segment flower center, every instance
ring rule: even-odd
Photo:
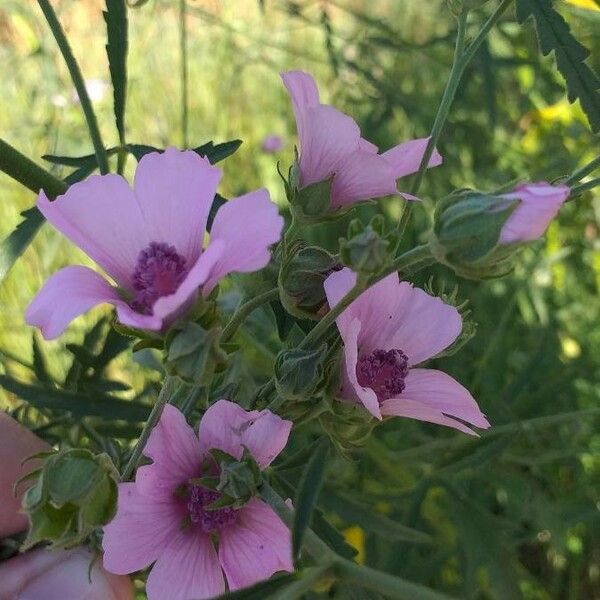
[[[212,510],[205,508],[221,497],[220,493],[201,486],[190,484],[188,487],[189,494],[187,506],[192,523],[198,524],[204,532],[209,533],[215,532],[228,525],[232,524],[237,519],[237,512],[234,508],[228,507]]]
[[[356,372],[358,383],[363,387],[369,387],[375,392],[380,403],[391,398],[398,396],[405,388],[405,379],[408,373],[408,358],[400,349],[385,350],[377,349],[370,354],[359,358],[357,365]]]
[[[186,259],[179,254],[174,247],[165,243],[152,242],[148,247],[140,252],[135,270],[133,274],[133,286],[136,291],[135,297],[132,303],[133,308],[145,314],[152,314],[152,308],[157,299],[175,292],[186,275]]]

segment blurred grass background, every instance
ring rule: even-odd
[[[435,534],[440,542],[432,549],[394,541],[368,522],[338,511],[338,520],[367,563],[468,599],[587,600],[600,598],[600,435],[597,431],[600,394],[600,192],[595,191],[566,206],[544,240],[522,254],[513,277],[485,283],[459,282],[460,298],[469,299],[479,334],[458,354],[443,361],[443,366],[471,389],[495,427],[478,442],[442,429],[398,419],[379,427],[360,457],[340,468],[333,483],[352,491],[384,515]],[[234,156],[225,161],[221,193],[228,197],[265,185],[281,206],[285,205],[275,161],[292,162],[295,133],[292,110],[277,73],[299,67],[317,78],[323,96],[358,119],[365,136],[383,148],[428,132],[449,71],[455,27],[445,3],[437,0],[230,1],[188,0],[189,145],[240,138],[245,142]],[[427,206],[456,187],[493,189],[511,182],[559,178],[600,154],[599,138],[590,134],[579,107],[568,104],[551,59],[540,59],[532,26],[520,28],[510,12],[485,44],[466,73],[439,145],[446,163],[429,174],[421,193]],[[83,116],[53,38],[34,3],[0,0],[0,131],[3,138],[37,161],[44,153],[78,155],[92,152]],[[178,2],[152,0],[129,12],[130,37],[127,141],[158,146],[182,145],[180,27]],[[17,363],[32,364],[31,330],[23,324],[23,309],[48,276],[62,266],[87,260],[57,233],[45,226],[0,288],[0,349],[6,369],[25,378]],[[54,3],[87,81],[106,144],[116,145],[101,0],[62,0]],[[593,0],[556,2],[580,39],[592,52],[590,64],[600,71],[600,11]],[[0,237],[4,237],[19,223],[19,212],[33,204],[34,196],[0,173]],[[43,345],[49,369],[60,379],[71,361],[65,342],[80,342],[99,313],[79,319],[60,340]],[[140,387],[143,379],[141,368],[123,355],[111,364],[112,377]],[[332,247],[344,230],[344,224],[312,229],[306,234]],[[273,156],[260,150],[263,138],[271,133],[282,136],[285,147]],[[246,342],[256,339],[256,354],[271,356],[263,341],[273,335],[258,324]],[[435,268],[421,276],[422,285],[433,276],[434,286],[457,283],[447,271]],[[427,223],[426,211],[419,211],[406,244],[416,242]],[[493,3],[484,3],[472,16],[474,31]],[[253,367],[266,374],[271,361],[255,358]],[[397,214],[397,206],[385,200],[381,204],[392,220]],[[0,404],[13,406],[14,398],[2,393]],[[127,172],[130,177],[135,163],[130,156]]]

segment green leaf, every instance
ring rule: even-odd
[[[39,382],[46,383],[52,383],[53,379],[49,373],[46,360],[36,334],[34,333],[32,337],[33,370]]]
[[[226,158],[235,153],[242,143],[242,140],[237,139],[217,144],[216,145],[211,141],[193,149],[198,154],[207,158],[212,165]]]
[[[260,582],[252,586],[224,594],[213,599],[214,600],[265,600],[269,595],[279,591],[297,581],[298,577],[295,573],[290,574],[275,576],[268,580]]]
[[[518,22],[522,24],[529,18],[534,18],[536,30],[541,51],[544,57],[554,51],[557,68],[565,79],[569,101],[573,102],[578,99],[594,133],[600,132],[600,77],[584,62],[590,55],[589,50],[585,47],[573,36],[567,23],[564,19],[554,8],[551,0],[516,0],[516,13]]]
[[[152,146],[140,144],[127,144],[125,147],[129,153],[133,155],[138,162],[139,162],[144,155],[153,152],[162,152],[163,150]]]
[[[349,496],[326,489],[321,496],[321,502],[324,507],[336,513],[349,523],[358,525],[365,530],[380,536],[385,539],[392,539],[400,541],[415,543],[431,543],[431,537],[425,533],[406,526],[376,512],[372,507],[356,501]]]
[[[63,390],[49,388],[20,382],[6,375],[0,375],[0,386],[37,408],[46,408],[56,410],[67,410],[78,416],[96,416],[113,419],[122,419],[128,421],[142,421],[146,419],[149,413],[149,407],[135,402],[117,399],[107,395],[85,395]]]
[[[125,140],[125,132],[124,119],[126,100],[127,74],[128,30],[127,11],[125,0],[106,0],[106,9],[103,13],[107,28],[107,42],[106,47],[113,90],[114,110],[116,126],[119,133],[119,140]]]
[[[311,523],[314,509],[323,481],[323,477],[327,463],[329,448],[329,443],[327,439],[323,439],[321,443],[315,447],[314,451],[307,463],[302,475],[296,495],[294,506],[294,521],[292,530],[293,556],[297,558],[300,552],[304,536]]]
[[[219,209],[226,203],[227,203],[227,199],[217,193],[214,197],[209,214],[207,222],[207,230],[210,232],[211,227],[215,217]]]

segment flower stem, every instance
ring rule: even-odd
[[[600,155],[593,160],[579,169],[573,172],[573,173],[564,183],[569,186],[579,181],[584,177],[600,166]]]
[[[79,66],[73,54],[67,39],[53,8],[48,0],[38,0],[38,3],[45,17],[59,47],[68,69],[86,119],[90,135],[94,148],[99,169],[102,174],[109,173],[109,167],[107,154],[102,140],[97,121]]]
[[[145,423],[140,436],[136,444],[121,476],[121,482],[128,481],[136,468],[153,429],[158,422],[165,406],[172,397],[175,388],[176,378],[172,376],[167,376],[164,382],[155,405],[154,405],[146,423]]]
[[[274,288],[255,297],[239,306],[225,327],[220,340],[225,343],[231,339],[245,319],[257,308],[263,304],[277,299],[279,296],[279,290]]]
[[[180,0],[179,7],[179,31],[180,53],[180,70],[181,92],[181,131],[183,148],[187,148],[189,144],[188,135],[188,52],[186,19],[187,11],[186,0]]]
[[[600,185],[600,177],[593,179],[575,186],[571,190],[570,199],[572,199],[586,191],[588,191]]]
[[[42,188],[51,199],[66,192],[67,188],[67,184],[54,176],[4,141],[0,139],[0,171],[4,172],[30,190],[37,194]]]

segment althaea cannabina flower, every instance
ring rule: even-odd
[[[395,180],[418,171],[429,138],[416,139],[396,146],[381,154],[376,146],[362,137],[358,124],[349,116],[331,106],[320,103],[319,92],[314,79],[307,73],[300,71],[291,71],[282,74],[282,78],[292,100],[300,146],[299,165],[301,187],[328,179],[333,176],[331,196],[331,208],[336,209],[364,200],[399,194]],[[442,159],[438,152],[434,151],[428,166],[433,167],[441,164]],[[410,199],[415,197],[402,193],[404,197]]]
[[[70,187],[68,191],[51,202],[42,191],[36,204],[48,221],[99,264],[117,284],[117,289],[95,271],[83,266],[68,266],[52,276],[27,308],[26,322],[40,328],[46,340],[58,337],[73,319],[98,304],[109,303],[116,307],[119,321],[126,326],[157,331],[164,329],[193,303],[199,290],[206,297],[222,277],[234,271],[243,272],[255,271],[265,266],[270,260],[269,246],[279,240],[283,222],[266,189],[254,191],[224,204],[217,213],[210,232],[210,244],[202,249],[208,216],[222,172],[194,152],[170,148],[163,152],[146,154],[138,164],[132,190],[123,177],[114,174],[91,177]]]
[[[530,241],[540,238],[544,233],[570,194],[570,188],[565,185],[553,186],[545,182],[539,182],[519,185],[512,193],[502,195],[506,198],[521,200],[501,229],[500,244],[510,244]]]
[[[462,320],[456,309],[406,282],[400,282],[397,273],[393,273],[364,292],[338,317],[337,323],[344,345],[344,360],[341,395],[347,401],[361,403],[376,417],[381,419],[382,415],[401,416],[448,426],[470,434],[475,434],[465,423],[482,428],[489,428],[489,423],[468,391],[450,376],[438,370],[414,367],[448,347],[461,332]],[[325,282],[325,289],[330,306],[334,306],[356,283],[356,274],[346,268],[330,275]]]
[[[224,573],[230,590],[244,587],[271,576],[276,571],[293,571],[290,531],[270,507],[255,497],[238,510],[230,507],[211,511],[205,508],[219,498],[219,493],[190,483],[190,479],[216,474],[202,470],[214,463],[209,453],[210,449],[219,449],[239,459],[246,447],[260,467],[266,468],[285,446],[292,425],[267,410],[248,412],[232,402],[220,400],[207,410],[200,423],[197,437],[181,413],[171,405],[166,406],[159,423],[152,432],[144,453],[154,462],[137,470],[135,483],[120,483],[117,516],[105,529],[103,543],[105,568],[110,572],[121,574],[132,573],[155,563],[148,577],[146,589],[149,600],[199,600],[219,595],[225,591]],[[218,537],[218,553],[213,543]]]

